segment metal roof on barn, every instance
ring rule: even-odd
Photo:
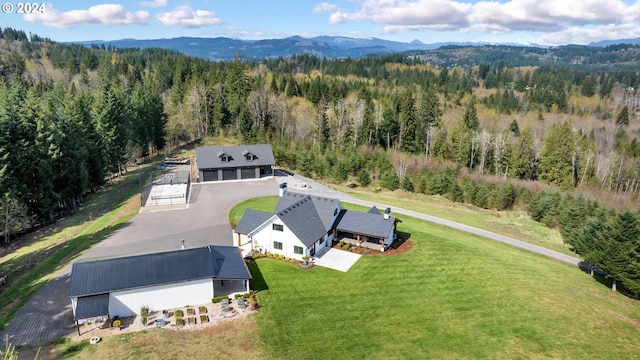
[[[251,279],[251,275],[243,258],[239,248],[231,246],[208,246],[196,248],[123,257],[80,261],[73,264],[69,289],[69,297],[80,297],[103,294],[130,289],[189,281],[207,278],[228,279]]]
[[[255,144],[253,145],[225,146],[197,147],[196,150],[197,165],[199,170],[208,169],[230,168],[253,167],[273,165],[275,164],[272,148],[270,144]],[[247,160],[246,155],[253,154],[252,160]],[[227,161],[222,161],[223,155],[228,156]]]

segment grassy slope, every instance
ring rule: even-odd
[[[410,232],[414,248],[411,252],[393,257],[363,257],[347,274],[323,268],[303,272],[294,265],[267,259],[257,262],[269,289],[259,293],[263,308],[257,317],[261,337],[273,358],[387,358],[391,357],[478,358],[554,357],[559,358],[627,358],[640,351],[637,322],[640,318],[640,304],[610,291],[579,270],[511,247],[404,217],[401,230]]]
[[[640,303],[614,293],[577,269],[515,248],[400,215],[403,222],[399,229],[410,233],[414,248],[411,252],[393,257],[364,257],[346,274],[320,267],[305,272],[292,265],[269,259],[259,260],[254,270],[260,270],[268,288],[259,293],[263,308],[257,317],[261,338],[272,358],[387,358],[391,357],[480,358],[554,357],[559,358],[627,358],[640,351],[640,344],[634,340],[640,329]],[[243,206],[269,211],[276,202],[254,199],[238,206],[230,216],[232,221]]]
[[[508,236],[572,256],[576,256],[564,242],[558,230],[549,228],[538,222],[533,221],[525,211],[499,211],[482,209],[469,204],[451,202],[445,198],[437,196],[430,196],[400,191],[373,194],[369,192],[350,189],[345,187],[339,190],[363,200],[388,203],[407,209],[450,220]]]

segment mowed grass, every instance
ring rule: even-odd
[[[399,230],[408,234],[415,247],[410,252],[394,256],[364,256],[346,273],[319,267],[304,272],[295,265],[271,259],[259,259],[252,267],[257,279],[264,278],[265,284],[257,282],[262,309],[256,317],[261,341],[270,357],[279,359],[310,358],[320,359],[456,358],[633,358],[640,350],[640,303],[613,292],[576,268],[509,246],[401,215]],[[253,208],[268,211],[273,208],[264,197],[240,205],[253,204]]]
[[[37,359],[41,360],[74,359],[80,360],[91,359],[147,360],[166,359],[232,359],[255,360],[264,359],[263,346],[258,338],[255,318],[249,317],[236,319],[214,326],[195,331],[175,331],[163,329],[146,330],[138,333],[127,333],[103,338],[101,342],[95,345],[90,345],[88,340],[78,341],[67,339],[51,344],[40,349]],[[38,350],[36,347],[20,348],[20,359],[33,359]]]
[[[454,221],[514,238],[550,249],[567,255],[576,256],[564,242],[558,230],[549,228],[541,223],[534,221],[524,210],[499,211],[482,209],[469,204],[451,202],[442,196],[431,196],[400,191],[390,192],[386,191],[376,194],[367,191],[350,189],[342,186],[339,190],[363,200],[375,202],[384,202],[410,210]]]

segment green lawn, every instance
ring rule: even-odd
[[[549,228],[541,223],[532,220],[526,212],[521,210],[501,211],[481,209],[470,204],[456,203],[439,196],[431,196],[400,191],[390,192],[386,191],[376,194],[366,191],[350,189],[345,187],[339,190],[366,201],[379,202],[385,202],[399,207],[430,215],[439,217],[511,237],[569,255],[576,256],[564,242],[558,230]]]
[[[261,340],[271,358],[364,359],[421,358],[630,358],[639,353],[640,303],[613,292],[576,268],[512,247],[400,215],[402,222],[398,230],[410,233],[414,248],[410,252],[395,256],[362,257],[347,274],[319,267],[305,271],[292,264],[270,259],[260,259],[251,267],[257,278],[263,277],[265,282],[258,294],[263,308],[256,318]],[[274,204],[262,199],[254,199],[240,205],[233,212],[241,214],[240,208],[249,205],[254,209],[271,210]]]

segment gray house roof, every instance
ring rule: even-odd
[[[201,147],[196,148],[197,165],[199,170],[210,169],[248,167],[266,166],[275,164],[272,148],[270,144],[260,144],[256,145],[223,146]],[[245,156],[249,154],[253,154],[252,160],[247,160]],[[224,154],[228,157],[228,161],[224,162],[222,160]]]
[[[276,213],[281,211],[287,208],[303,199],[308,198],[312,201],[318,215],[326,232],[330,230],[332,226],[331,219],[333,218],[335,209],[340,205],[340,201],[336,199],[287,191],[279,200],[275,210]]]
[[[241,234],[248,234],[254,230],[274,215],[271,213],[249,209],[246,209],[241,219],[235,228],[235,232]]]
[[[80,261],[73,264],[69,289],[69,297],[81,297],[104,294],[116,291],[209,278],[228,279],[251,279],[251,275],[242,256],[239,248],[231,246],[209,246],[197,248],[116,258]]]
[[[284,209],[275,213],[282,221],[296,236],[304,245],[308,247],[321,238],[329,231],[323,224],[322,220],[310,196],[307,196]]]
[[[373,206],[366,212],[372,214],[381,215],[380,211],[379,210],[376,206]]]
[[[390,216],[389,219],[385,219],[381,214],[364,213],[355,211],[342,210],[339,216],[336,220],[336,227],[338,231],[342,231],[356,233],[372,237],[383,238],[388,238],[389,234],[393,228],[396,220],[395,218]]]

